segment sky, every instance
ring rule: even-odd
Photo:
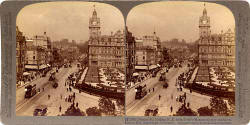
[[[127,24],[129,30],[137,37],[141,37],[144,35],[152,35],[155,29],[157,35],[160,37],[161,41],[171,40],[172,38],[184,39],[188,42],[192,42],[198,39],[199,33],[199,17],[202,16],[203,11],[204,7],[204,2],[191,2],[193,1],[184,2],[178,1],[180,2],[167,1],[169,2],[159,2],[147,3],[139,5],[135,7],[130,11],[128,15],[126,24]],[[217,33],[221,33],[221,30],[226,31],[230,28],[234,31],[235,23],[234,16],[230,10],[226,7],[222,5],[218,4],[205,2],[205,6],[207,11],[208,16],[210,16],[210,20],[211,30],[212,34]]]
[[[123,30],[125,25],[123,16],[119,9],[107,4],[102,3],[90,2],[47,2],[43,3],[32,4],[21,9],[21,10],[18,14],[17,18],[16,23],[20,31],[24,33],[24,35],[30,38],[36,35],[43,35],[44,31],[53,41],[60,40],[64,38],[68,38],[70,40],[76,40],[78,43],[80,40],[87,41],[89,37],[89,19],[92,15],[94,9],[94,5],[97,12],[97,16],[100,17],[101,23],[101,35],[110,35],[112,30],[114,32],[118,30]]]
[[[102,35],[109,35],[113,31],[122,30],[124,27],[124,19],[120,10],[108,4],[92,2],[46,2],[29,5],[23,8],[19,13],[17,17],[17,25],[22,32],[28,37],[30,38],[36,35],[42,35],[44,31],[53,41],[60,40],[67,37],[70,40],[76,40],[78,43],[80,40],[87,41],[89,37],[89,19],[91,16],[94,9],[94,4],[98,15],[101,19],[101,29]],[[142,4],[134,7],[128,14],[126,21],[129,30],[137,37],[141,37],[144,35],[152,35],[155,29],[157,35],[160,37],[161,41],[171,40],[172,38],[184,39],[188,42],[197,40],[199,33],[199,18],[202,14],[204,7],[204,2],[194,2],[190,1],[186,2],[180,1],[175,2],[171,1],[166,2],[155,2]],[[234,29],[235,23],[233,15],[229,9],[222,5],[206,2],[205,6],[207,10],[208,16],[210,16],[211,28],[212,33],[220,33],[222,29],[224,32],[229,28]]]

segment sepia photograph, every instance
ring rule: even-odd
[[[125,28],[124,19],[122,13],[116,8],[108,4],[93,2],[40,2],[42,3],[31,4],[21,9],[17,15],[16,24],[16,115],[19,116],[121,116],[125,115],[125,70]]]
[[[224,0],[214,1],[202,1],[198,0],[192,1],[149,1],[145,0],[111,1],[88,1],[84,0],[78,1],[43,1],[26,0],[22,1],[3,1],[0,7],[1,23],[2,66],[0,122],[4,124],[70,124],[117,125],[123,124],[127,125],[186,124],[214,124],[223,125],[245,124],[249,122],[248,104],[249,86],[249,58],[249,22],[250,12],[249,3],[245,1],[228,1]]]
[[[126,47],[128,46],[127,54],[129,59],[127,63],[126,90],[125,98],[126,102],[126,116],[235,116],[235,35],[235,20],[231,11],[226,7],[220,4],[205,2],[193,2],[169,1],[167,2],[154,2],[141,4],[130,10],[126,20],[126,24],[128,31]]]

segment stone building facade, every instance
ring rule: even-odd
[[[132,80],[134,69],[135,71],[135,65],[136,59],[135,61],[136,45],[135,38],[131,32],[129,32],[127,26],[126,29],[126,55],[125,53],[126,57],[126,79],[127,83],[132,81],[129,80]]]
[[[204,7],[203,14],[200,18],[199,23],[199,28],[200,36],[198,45],[198,49],[199,65],[202,66],[219,66],[224,67],[222,66],[229,67],[234,67],[235,65],[235,32],[230,29],[228,29],[224,34],[222,30],[221,33],[217,34],[211,34],[210,23],[210,18],[207,14],[207,10]]]
[[[136,65],[144,65],[149,66],[154,65],[156,64],[155,59],[156,61],[155,53],[156,49],[152,47],[148,46],[144,46],[142,47],[136,47]]]
[[[27,47],[26,51],[27,55],[25,61],[25,68],[28,70],[42,70],[52,65],[52,61],[53,59],[52,55],[51,42],[50,38],[46,35],[46,31],[44,34],[45,35],[35,36],[31,39],[28,39],[27,42]]]
[[[17,82],[21,80],[24,72],[25,70],[24,65],[25,67],[25,62],[26,50],[25,52],[26,48],[26,41],[25,37],[22,32],[17,28],[19,27],[16,27],[16,68],[17,78]]]
[[[149,47],[154,49],[155,50],[154,52],[155,60],[155,64],[158,64],[160,61],[162,57],[161,42],[159,37],[157,36],[155,31],[154,30],[153,35],[146,35],[142,37],[143,45],[144,46],[149,46]]]
[[[101,32],[100,19],[97,15],[97,13],[95,9],[94,10],[92,16],[89,21],[89,35],[90,35],[88,43],[88,52],[89,66],[105,67],[116,68],[124,70],[125,66],[125,32],[119,30],[113,34],[112,32],[111,35],[101,35]]]
[[[162,51],[160,42],[160,38],[156,35],[156,32],[154,32],[153,35],[146,35],[141,38],[138,38],[134,41],[136,41],[136,54],[135,52],[136,61],[135,65],[145,65],[149,66],[152,65],[156,66],[160,61],[162,57]]]

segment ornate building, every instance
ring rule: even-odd
[[[89,35],[90,35],[88,43],[88,52],[89,66],[108,67],[112,68],[116,68],[124,70],[125,66],[125,40],[124,42],[125,35],[124,31],[119,30],[113,34],[112,32],[111,35],[101,35],[101,33],[100,18],[98,18],[96,10],[94,9],[92,16],[89,20]]]
[[[136,45],[135,38],[132,34],[133,33],[129,32],[127,26],[126,28],[126,81],[127,83],[131,81],[133,76],[133,73],[135,69],[135,58],[136,48],[135,50]]]
[[[19,27],[16,27],[16,68],[17,78],[17,82],[23,79],[22,78],[25,68],[24,70],[25,62],[25,61],[26,51],[25,53],[26,45],[26,40],[24,35],[23,37],[23,33],[17,28]]]
[[[151,48],[154,48],[155,49],[154,53],[155,59],[154,57],[155,64],[158,64],[160,61],[162,57],[161,43],[160,38],[157,36],[155,31],[154,30],[153,35],[146,35],[142,37],[143,45],[143,46],[147,46]]]
[[[203,13],[199,20],[199,32],[200,36],[198,46],[199,65],[202,66],[219,66],[234,67],[235,65],[235,33],[230,29],[224,33],[223,34],[223,30],[220,34],[211,34],[210,25],[210,18],[207,14],[207,12],[206,8],[204,8]]]
[[[27,43],[26,55],[27,54],[25,61],[26,59],[25,68],[27,70],[42,70],[52,65],[52,55],[51,42],[50,38],[46,35],[46,32],[44,32],[44,34],[39,36],[37,35],[33,37],[33,38],[26,41]]]
[[[149,66],[154,65],[156,64],[155,59],[156,61],[155,53],[156,49],[152,47],[148,46],[143,46],[141,47],[136,47],[136,65],[144,65]]]
[[[135,69],[138,70],[151,70],[156,68],[159,64],[162,58],[162,51],[160,42],[160,38],[157,36],[155,31],[154,30],[153,35],[146,35],[141,38],[139,38],[135,39],[136,52],[135,53]]]

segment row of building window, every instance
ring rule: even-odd
[[[104,67],[107,66],[112,66],[110,65],[115,66],[120,66],[124,65],[124,62],[113,62],[111,63],[103,62],[98,63],[101,64],[99,65]]]
[[[199,55],[200,58],[207,58],[211,59],[215,58],[213,59],[220,58],[230,58],[231,56],[231,59],[233,55],[227,54],[213,54],[215,55],[211,54],[208,54],[204,55]]]
[[[222,61],[208,61],[210,62],[203,60],[202,59],[202,64],[210,65],[217,66],[215,65],[224,66],[234,66],[234,64],[235,66],[234,61],[227,61],[229,60]]]
[[[95,48],[97,49],[93,48],[91,49],[90,50],[90,54],[124,54],[124,48],[116,49],[100,48],[102,49]]]
[[[124,56],[120,56],[108,55],[89,55],[89,58],[95,58],[102,59],[102,58],[106,59],[107,58],[111,59],[114,58],[112,59],[120,58],[124,58]]]
[[[234,47],[231,48],[231,46],[225,47],[219,47],[221,46],[217,47],[210,46],[208,50],[208,47],[200,47],[200,50],[198,51],[203,52],[219,52],[228,53],[232,53],[234,51]]]

